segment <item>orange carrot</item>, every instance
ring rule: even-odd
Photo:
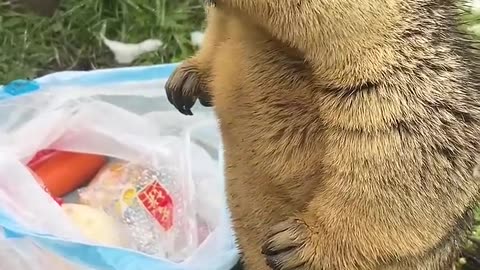
[[[107,161],[106,157],[97,155],[89,154],[57,151],[41,162],[31,167],[33,171],[43,183],[50,194],[54,197],[61,197],[71,192],[89,182]]]

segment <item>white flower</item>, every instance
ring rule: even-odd
[[[192,32],[190,36],[191,36],[191,42],[194,46],[201,47],[204,37],[204,33],[199,31],[194,31],[196,32]]]
[[[160,40],[156,39],[148,39],[142,42],[134,44],[135,43],[124,43],[117,41],[110,40],[103,36],[101,36],[106,46],[109,47],[115,56],[115,60],[119,63],[124,64],[128,64],[132,62],[141,55],[145,53],[152,52],[159,49],[163,44]]]

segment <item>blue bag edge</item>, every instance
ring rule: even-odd
[[[163,79],[166,80],[180,63],[171,63],[167,64],[163,64],[147,66],[140,66],[93,70],[89,71],[64,71],[53,73],[31,80],[25,80],[21,79],[12,81],[4,85],[0,85],[0,101],[14,97],[29,94],[38,91],[51,85],[57,86],[68,85],[84,86],[85,87],[92,86],[113,84],[135,82],[139,82]]]

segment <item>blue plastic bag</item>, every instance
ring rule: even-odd
[[[153,269],[178,270],[228,270],[234,266],[238,258],[223,191],[222,155],[220,139],[213,112],[199,106],[195,117],[187,117],[177,112],[166,99],[163,87],[176,64],[104,70],[85,72],[62,72],[49,75],[33,81],[16,81],[0,88],[0,227],[3,231],[0,235],[0,269],[50,269],[149,270]],[[41,188],[25,164],[38,151],[47,146],[62,150],[102,154],[125,160],[155,164],[168,164],[178,169],[181,183],[185,188],[188,213],[197,215],[201,214],[215,221],[215,226],[204,241],[200,242],[193,232],[186,245],[187,255],[180,263],[124,248],[97,245],[86,240],[64,214],[59,206]],[[73,135],[67,140],[58,140],[66,132]],[[214,163],[201,163],[210,158]],[[210,157],[201,156],[208,152]]]

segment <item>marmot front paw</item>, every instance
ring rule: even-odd
[[[262,252],[265,256],[267,265],[274,270],[283,270],[312,269],[312,263],[315,259],[315,248],[316,244],[312,232],[307,224],[303,220],[296,218],[291,218],[278,224],[271,229],[268,239],[262,248]]]
[[[198,98],[202,106],[212,106],[210,96],[206,90],[206,86],[197,67],[193,64],[187,61],[178,67],[170,77],[166,83],[165,87],[168,100],[173,105],[182,113],[186,115],[193,115],[191,109]]]

